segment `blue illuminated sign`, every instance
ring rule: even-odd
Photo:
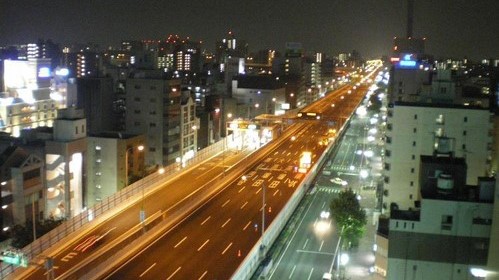
[[[404,68],[416,68],[417,66],[417,62],[413,56],[415,55],[411,54],[404,54],[398,64],[399,67]]]
[[[416,61],[407,60],[403,60],[399,62],[399,65],[402,67],[415,67],[416,65]]]
[[[38,71],[38,77],[41,78],[46,78],[51,76],[50,69],[51,68],[45,67],[40,67]]]
[[[68,76],[69,74],[69,70],[66,68],[63,68],[56,70],[56,75],[61,76]]]

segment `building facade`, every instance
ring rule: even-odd
[[[58,118],[54,121],[53,138],[45,142],[46,185],[48,193],[47,198],[46,211],[48,217],[61,218],[69,218],[78,214],[83,210],[85,202],[86,170],[87,135],[86,122],[82,111],[73,107],[61,110],[60,109]]]
[[[169,80],[161,78],[147,78],[133,78],[127,79],[126,100],[126,132],[133,134],[145,134],[148,147],[145,160],[146,166],[164,166],[175,162],[176,158],[180,158],[182,148],[181,143],[182,139],[181,106],[181,85],[180,80],[176,79]]]
[[[144,162],[145,155],[147,148],[144,135],[133,135],[111,132],[104,132],[87,137],[87,142],[88,146],[87,151],[87,168],[88,172],[87,181],[87,207],[91,207],[105,198],[121,190],[145,175]]]
[[[483,108],[452,105],[438,105],[401,102],[396,102],[388,107],[385,141],[385,151],[383,212],[389,212],[391,206],[395,206],[399,209],[415,208],[415,201],[419,201],[419,156],[424,155],[431,155],[437,152],[465,158],[467,166],[467,184],[476,184],[478,177],[490,175],[491,168],[493,124],[489,110]]]

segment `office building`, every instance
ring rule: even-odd
[[[185,95],[190,95],[190,91],[182,92],[181,87],[180,79],[165,79],[160,76],[153,76],[151,72],[151,76],[138,75],[134,78],[127,79],[126,100],[126,132],[133,134],[146,134],[147,150],[145,162],[146,166],[164,166],[176,162],[177,158],[185,158],[184,150],[190,150],[192,146],[195,142],[191,141],[192,133],[184,134],[184,129],[191,128],[198,125],[197,119],[191,117],[196,115],[195,105],[186,99]],[[188,111],[181,111],[183,106],[188,107]],[[190,157],[194,154],[189,153]],[[184,117],[187,112],[187,118]],[[195,129],[192,132],[197,133]],[[184,136],[189,139],[183,139]],[[197,150],[194,147],[193,152]]]

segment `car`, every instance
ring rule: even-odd
[[[328,211],[321,211],[320,216],[322,219],[328,219],[330,215],[330,212]]]
[[[347,182],[338,177],[334,178],[329,180],[332,182],[332,183],[340,185],[345,186],[348,184]]]
[[[326,280],[331,280],[332,278],[332,274],[330,273],[326,273],[328,272],[324,273],[323,278],[321,279]]]

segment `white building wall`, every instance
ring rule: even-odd
[[[257,115],[267,113],[269,112],[274,113],[280,111],[282,107],[282,104],[286,103],[285,98],[285,88],[281,88],[273,90],[266,89],[248,88],[241,88],[237,87],[237,80],[233,80],[232,97],[237,100],[237,103],[244,104],[249,107],[244,112],[240,112],[238,117],[248,118],[254,117]],[[258,103],[258,107],[254,106]]]
[[[432,155],[434,150],[435,134],[440,134],[453,139],[455,157],[466,157],[467,168],[467,184],[476,186],[478,177],[485,176],[489,168],[487,160],[491,153],[490,149],[492,125],[490,121],[490,114],[488,110],[441,107],[431,107],[396,105],[390,109],[392,117],[388,113],[386,134],[387,138],[385,158],[386,167],[384,173],[386,177],[384,188],[387,194],[384,198],[385,211],[389,211],[390,202],[398,203],[399,209],[407,209],[414,206],[414,201],[419,199],[419,155]],[[436,120],[442,116],[443,122],[439,124]]]
[[[87,160],[87,171],[88,175],[87,188],[87,197],[88,207],[90,207],[96,203],[118,191],[119,187],[118,179],[117,150],[117,139],[112,138],[92,137],[88,137]]]
[[[421,212],[420,221],[415,221],[390,219],[390,231],[398,231],[419,233],[445,235],[475,237],[482,237],[486,238],[490,237],[491,225],[473,224],[473,218],[492,219],[493,204],[489,203],[483,203],[460,201],[434,200],[430,199],[423,199],[421,205]],[[442,216],[452,216],[453,220],[451,230],[442,230]]]
[[[471,266],[460,264],[440,263],[423,261],[399,259],[389,259],[389,266],[386,278],[388,280],[441,280],[445,279],[462,280],[474,279],[469,273],[469,267]]]
[[[458,201],[423,199],[422,203],[420,221],[400,220],[390,219],[390,232],[399,231],[426,234],[489,238],[491,236],[491,225],[473,224],[473,218],[492,219],[493,213],[493,203],[485,203]],[[419,279],[423,280],[430,279],[473,279],[469,272],[472,265],[464,264],[438,262],[426,260],[403,259],[388,257],[388,269],[386,279]],[[442,230],[442,216],[449,215],[453,217],[452,222],[451,230]],[[418,242],[418,238],[414,237],[411,242]],[[425,246],[425,244],[420,244],[417,246]]]

